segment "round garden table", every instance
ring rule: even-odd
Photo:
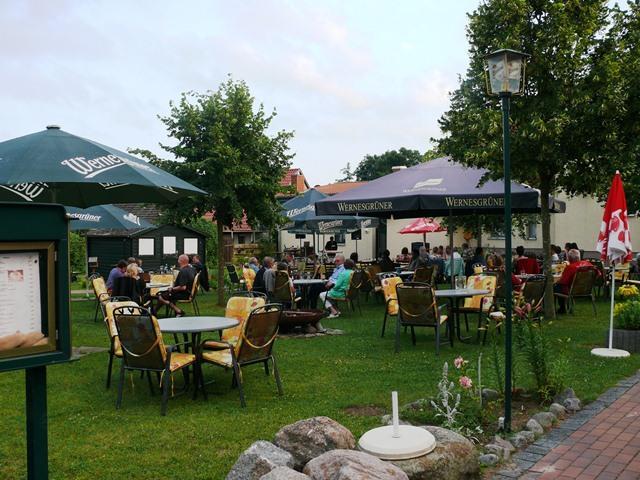
[[[178,317],[158,319],[159,326],[162,333],[172,333],[176,337],[180,333],[184,335],[185,343],[188,334],[191,334],[191,352],[195,353],[201,342],[201,337],[203,332],[221,331],[225,329],[234,327],[239,324],[238,320],[233,318],[213,316],[201,316],[197,317]],[[189,384],[188,372],[185,376],[185,389],[187,389]],[[194,398],[196,397],[198,389],[197,375],[195,383]],[[206,400],[206,393],[203,387],[203,394]],[[185,350],[187,349],[185,344]]]
[[[294,286],[298,286],[301,287],[302,299],[304,307],[309,305],[308,292],[311,286],[320,284],[324,285],[327,280],[319,279],[297,279],[293,281]]]
[[[470,337],[462,338],[459,317],[455,312],[456,312],[459,300],[465,298],[469,298],[478,295],[485,295],[491,292],[485,289],[473,289],[466,288],[462,289],[449,289],[435,290],[435,295],[436,299],[441,298],[449,298],[450,306],[449,318],[453,320],[450,324],[450,338],[453,343],[453,330],[456,330],[456,333],[458,340],[464,343]]]

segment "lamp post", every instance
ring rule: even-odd
[[[522,94],[524,89],[526,60],[528,55],[513,50],[501,49],[486,56],[487,91],[491,95],[498,95],[501,100],[503,122],[503,159],[504,181],[504,226],[505,248],[505,353],[505,396],[504,428],[508,433],[511,429],[512,351],[512,261],[511,184],[510,161],[510,130],[509,121],[510,99],[512,95]]]

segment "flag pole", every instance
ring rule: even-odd
[[[611,274],[612,275],[611,280],[611,296],[610,315],[609,338],[608,347],[610,350],[613,349],[613,321],[614,307],[615,285],[615,265],[616,267],[615,261],[611,263],[613,267]]]
[[[619,358],[630,357],[630,352],[620,349],[613,348],[613,320],[614,308],[615,286],[615,261],[612,261],[611,280],[611,294],[610,315],[610,319],[608,343],[608,348],[595,348],[591,350],[591,354],[601,357],[614,358]]]

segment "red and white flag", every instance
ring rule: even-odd
[[[616,170],[608,196],[605,208],[600,231],[596,248],[601,254],[601,259],[617,263],[628,263],[632,258],[632,249],[627,214],[627,204],[620,173]]]

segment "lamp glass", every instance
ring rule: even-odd
[[[489,78],[490,93],[495,94],[505,93],[516,94],[521,93],[524,73],[524,56],[517,52],[507,51],[503,50],[495,52],[487,57],[487,67]]]

